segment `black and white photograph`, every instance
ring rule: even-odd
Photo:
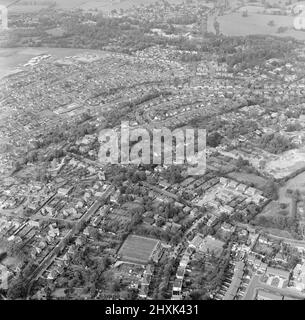
[[[163,315],[202,316],[205,305],[216,300],[221,306],[222,301],[305,300],[305,1],[287,0],[0,0],[0,302],[21,300],[38,301],[99,301],[102,319],[138,318]]]

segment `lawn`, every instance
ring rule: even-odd
[[[273,201],[269,203],[258,216],[262,215],[267,216],[277,216],[281,215],[279,213],[281,210],[280,205],[278,201]],[[289,206],[288,208],[285,210],[289,210]]]
[[[149,262],[148,261],[154,249],[158,243],[159,241],[155,239],[147,238],[139,236],[131,235],[126,240],[119,251],[119,255],[121,256],[123,261],[124,260],[129,261],[141,264],[145,264]]]
[[[254,246],[256,247],[253,249],[254,252],[265,255],[271,255],[273,251],[273,248],[265,244],[258,243]]]

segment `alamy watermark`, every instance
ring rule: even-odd
[[[170,165],[186,165],[188,175],[201,175],[205,174],[206,168],[206,130],[202,129],[182,128],[172,131],[168,128],[154,129],[150,131],[148,129],[139,127],[135,128],[130,127],[128,122],[122,122],[120,129],[104,129],[99,134],[100,148],[98,158],[102,164],[116,164],[127,165],[131,164],[136,165],[142,164],[147,165],[152,164],[161,165],[159,164]]]
[[[2,5],[0,5],[0,16],[1,20],[0,31],[4,29],[8,29],[8,10],[6,6]]]

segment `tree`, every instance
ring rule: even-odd
[[[1,262],[1,261],[5,259],[7,256],[7,252],[4,252],[0,253],[0,264]]]
[[[93,283],[90,288],[89,292],[92,299],[96,294],[96,285]]]
[[[214,27],[217,37],[220,33],[220,27],[219,23],[215,18],[214,25]]]
[[[91,236],[94,240],[98,240],[99,238],[99,232],[96,228],[92,227],[89,229],[90,238]]]
[[[159,227],[161,227],[165,224],[166,220],[162,217],[159,216],[156,222],[156,225]]]
[[[16,173],[22,169],[22,165],[20,161],[16,161],[16,163],[14,165],[14,173]]]
[[[27,287],[25,279],[21,277],[20,277],[14,281],[9,287],[7,294],[7,297],[12,300],[20,299],[24,299],[26,297],[27,293]]]
[[[206,300],[206,297],[207,291],[204,289],[200,290],[193,290],[190,294],[190,296],[189,296],[191,300]]]
[[[287,125],[286,131],[288,132],[292,132],[301,130],[302,129],[302,125],[298,122],[294,122],[296,123],[291,123]]]
[[[172,184],[179,183],[183,180],[182,173],[182,169],[180,166],[176,166],[172,165],[163,172],[163,177]]]
[[[218,146],[221,142],[223,138],[223,136],[217,132],[215,132],[213,133],[209,135],[208,134],[207,141],[207,145],[214,148]]]
[[[273,200],[277,200],[278,198],[278,186],[273,180],[269,181],[264,185],[262,189],[264,192],[265,196]]]
[[[240,156],[237,160],[236,162],[236,166],[240,169],[244,168],[245,167],[250,165],[249,161],[245,159],[244,159]]]
[[[283,33],[287,31],[289,29],[286,27],[281,26],[281,28],[280,26],[277,30],[277,33]]]
[[[179,216],[177,215],[176,214],[173,218],[173,222],[178,223],[180,220]]]
[[[119,292],[121,288],[121,286],[120,281],[116,279],[116,281],[115,279],[111,286],[111,290],[114,292]]]

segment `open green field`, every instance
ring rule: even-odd
[[[11,2],[12,4],[12,0],[0,0],[0,5],[5,5],[6,6],[10,4]]]
[[[158,240],[154,239],[147,238],[139,236],[131,235],[126,240],[119,251],[119,255],[123,258],[121,259],[141,264],[146,264],[148,261],[154,249],[158,242]]]
[[[272,228],[268,228],[266,229],[262,229],[264,230],[268,233],[275,236],[280,237],[288,238],[289,239],[293,239],[293,238],[289,232],[285,230],[274,229]]]
[[[248,17],[242,17],[242,12],[236,12],[238,13],[233,13],[219,17],[218,20],[220,24],[220,30],[223,34],[231,36],[241,36],[257,34],[269,35],[285,37],[290,36],[295,38],[299,40],[305,40],[305,32],[293,30],[293,16],[267,15],[262,14],[248,13]],[[286,27],[289,29],[285,32],[281,33],[277,33],[278,27]],[[272,20],[274,21],[274,26],[269,26],[268,22]]]
[[[293,213],[292,210],[292,199],[288,197],[283,197],[278,200],[280,201],[273,201],[266,205],[263,210],[257,217],[258,219],[260,216],[271,217],[291,217]],[[281,208],[281,204],[285,204],[286,206],[285,208]]]

